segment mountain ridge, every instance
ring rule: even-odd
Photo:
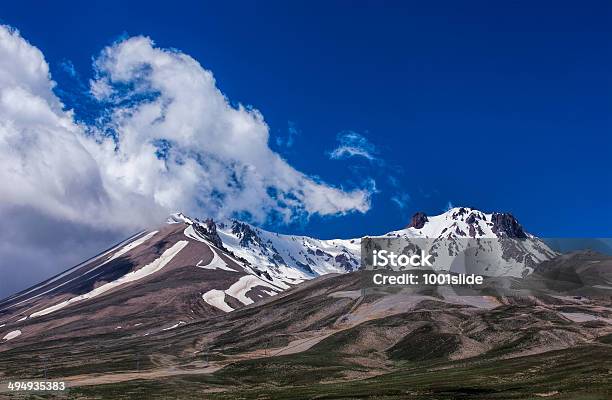
[[[113,309],[115,320],[137,318],[142,325],[161,325],[162,329],[207,315],[229,312],[279,294],[308,280],[327,274],[354,272],[360,268],[362,238],[322,240],[306,236],[286,235],[270,232],[238,220],[214,221],[210,219],[199,220],[176,212],[158,229],[139,233],[83,263],[19,293],[0,301],[0,326],[20,328],[27,325],[32,329],[22,329],[21,339],[59,325],[66,319],[82,318],[79,312],[85,309],[108,314],[108,306]],[[372,238],[402,237],[407,240],[433,238],[433,249],[452,243],[453,247],[469,246],[465,239],[500,239],[523,235],[529,246],[513,250],[511,263],[502,272],[517,276],[531,271],[533,263],[552,257],[553,253],[537,253],[538,238],[525,232],[516,219],[509,214],[485,213],[471,208],[457,207],[437,216],[429,217],[417,212],[419,224]],[[157,307],[176,316],[147,318],[147,307]],[[113,297],[124,298],[127,304],[113,305]],[[114,322],[95,328],[104,330],[115,329]],[[506,251],[506,246],[493,251]],[[442,257],[439,265],[446,266]]]
[[[422,365],[425,370],[463,374],[461,365],[506,365],[512,368],[530,356],[535,361],[520,365],[546,367],[560,355],[569,360],[579,354],[597,355],[597,359],[585,358],[581,370],[590,371],[610,354],[612,315],[609,300],[582,296],[581,287],[589,284],[603,294],[610,287],[612,258],[589,253],[562,255],[537,263],[535,270],[525,279],[509,277],[507,283],[533,283],[544,291],[509,295],[498,293],[460,295],[448,287],[363,287],[368,271],[353,268],[351,249],[360,249],[357,239],[324,240],[272,233],[239,221],[198,220],[176,213],[155,230],[141,232],[83,264],[0,302],[0,377],[39,377],[43,368],[50,378],[65,380],[76,394],[85,389],[95,398],[109,386],[120,389],[135,384],[147,391],[146,398],[165,398],[158,383],[173,379],[188,385],[199,399],[201,389],[227,391],[225,398],[236,398],[234,390],[274,390],[302,384],[325,393],[330,379],[337,383],[364,384],[380,381],[385,388],[394,376],[410,377],[411,366]],[[539,239],[525,231],[513,217],[457,207],[417,225],[372,238],[385,241],[400,237],[425,243],[440,254],[469,250],[471,245],[501,243],[484,255],[512,257],[511,265],[528,272],[527,262],[537,262]],[[597,374],[597,381],[605,388],[609,373]],[[479,369],[472,382],[483,382]],[[529,386],[523,376],[512,376]],[[446,256],[436,261],[445,267]],[[429,389],[420,398],[431,398]],[[118,398],[115,394],[100,398]]]

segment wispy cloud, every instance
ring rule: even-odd
[[[353,131],[342,131],[337,136],[338,146],[333,150],[328,153],[329,158],[337,160],[355,157],[362,157],[371,161],[378,160],[378,151],[375,145],[370,142],[365,136]]]
[[[277,147],[283,147],[289,149],[293,147],[296,138],[300,133],[295,122],[291,121],[288,121],[287,134],[285,135],[280,135],[276,136],[275,140]]]
[[[59,63],[61,69],[73,78],[77,76],[77,73],[73,63],[69,60],[64,60]]]
[[[373,177],[387,183],[385,190],[390,201],[399,208],[402,214],[406,212],[409,206],[411,199],[411,195],[406,192],[401,181],[404,174],[403,168],[397,165],[391,164],[382,157],[380,149],[375,145],[364,135],[353,131],[348,130],[338,133],[337,138],[338,146],[333,150],[327,153],[330,159],[336,160],[354,158],[361,158],[370,162],[366,163],[354,163],[348,167],[355,171],[356,175],[363,176],[370,176],[368,179],[372,181],[375,186],[376,182]],[[381,193],[383,189],[380,190],[370,191],[370,193]]]
[[[401,170],[397,171],[394,171],[387,176],[388,183],[391,188],[393,194],[391,195],[390,199],[400,210],[403,214],[407,211],[411,198],[410,194],[403,191],[403,188],[399,178],[395,173],[400,172],[401,174]]]
[[[408,208],[411,198],[409,194],[407,193],[399,193],[391,197],[391,201],[397,205],[400,210],[404,211]]]

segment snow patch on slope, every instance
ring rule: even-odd
[[[201,259],[196,265],[196,267],[206,269],[212,270],[219,269],[234,272],[238,272],[228,266],[226,262],[218,255],[216,251],[211,248],[213,254],[213,258],[210,263],[205,265],[201,265],[202,261]]]
[[[131,250],[142,244],[154,236],[159,231],[153,231],[134,241],[129,243],[119,250],[112,255],[114,256],[111,257],[98,267],[97,268],[108,263],[113,260],[117,259]]]
[[[160,270],[172,260],[188,243],[188,241],[178,241],[171,247],[165,251],[159,258],[147,265],[135,271],[130,272],[116,280],[105,284],[96,288],[89,292],[72,298],[29,315],[32,318],[49,314],[77,302],[93,298],[98,296],[119,286],[142,279]]]
[[[205,302],[225,312],[233,311],[233,308],[228,305],[225,301],[225,295],[228,295],[236,299],[245,305],[252,304],[254,301],[245,295],[251,290],[256,287],[265,287],[272,290],[264,290],[262,291],[271,296],[278,294],[282,289],[273,285],[254,275],[245,275],[227,289],[225,291],[214,289],[207,292],[202,296]]]
[[[138,239],[127,244],[116,252],[108,259],[99,265],[85,272],[86,275],[98,269],[113,260],[125,254],[131,250],[142,244],[155,235],[159,231],[153,231]],[[107,255],[117,248],[117,246],[90,260],[89,260],[74,267],[57,276],[50,281],[37,286],[22,294],[21,297],[42,287],[50,284],[68,275],[85,264],[93,262]],[[54,291],[82,277],[84,273],[61,284],[36,295],[28,298],[12,305],[6,309],[12,308],[29,301]],[[137,236],[143,232],[132,236],[132,238]],[[131,238],[119,244],[120,245],[131,239]]]
[[[253,275],[247,275],[241,277],[238,281],[225,291],[225,293],[235,298],[245,305],[253,304],[253,300],[247,297],[245,294],[253,288],[259,286],[264,286],[269,288],[275,291],[280,291],[280,289],[273,285]]]
[[[3,340],[7,341],[15,338],[21,335],[23,333],[19,330],[15,330],[10,332],[3,337]]]
[[[182,325],[183,325],[187,323],[183,321],[179,321],[179,322],[167,328],[162,329],[162,331],[168,331],[176,328]]]
[[[206,243],[210,243],[208,240],[196,232],[193,226],[193,225],[190,224],[184,231],[184,235],[189,238],[198,241]]]
[[[235,310],[225,302],[225,292],[221,290],[213,289],[202,295],[203,300],[210,305],[219,309],[225,312],[230,312]]]

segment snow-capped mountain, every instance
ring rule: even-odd
[[[464,207],[456,207],[438,216],[429,217],[421,212],[416,213],[406,228],[371,238],[402,238],[404,243],[411,240],[420,245],[424,242],[419,239],[430,239],[427,250],[436,255],[436,268],[449,270],[457,254],[480,246],[480,251],[473,262],[484,264],[485,255],[487,266],[483,266],[480,271],[470,271],[493,275],[506,275],[519,277],[530,273],[535,265],[557,255],[547,245],[538,238],[525,232],[520,224],[510,213],[485,213],[478,210]],[[361,260],[361,238],[324,240],[304,236],[282,235],[257,228],[243,222],[230,220],[217,223],[217,230],[221,239],[226,247],[252,265],[256,265],[275,274],[295,276],[296,270],[301,279],[308,279],[322,274],[351,272],[359,268]]]
[[[591,253],[562,256],[540,264],[530,279],[508,281],[534,284],[546,294],[515,297],[495,294],[462,296],[445,286],[415,292],[409,288],[381,288],[375,292],[363,291],[367,271],[357,271],[361,241],[369,239],[325,240],[272,233],[238,221],[198,220],[176,213],[154,231],[141,232],[88,261],[0,303],[0,368],[20,376],[38,376],[48,368],[54,378],[89,386],[115,379],[144,380],[199,374],[217,386],[220,378],[234,385],[238,375],[261,377],[261,366],[289,362],[266,372],[269,380],[283,369],[295,370],[292,355],[303,352],[324,359],[338,360],[338,370],[355,360],[364,360],[358,373],[372,368],[372,360],[387,370],[405,356],[408,362],[433,360],[436,366],[443,360],[491,360],[508,359],[555,350],[555,358],[564,348],[573,350],[592,345],[595,338],[609,338],[612,314],[605,300],[584,298],[580,290],[586,282],[601,290],[609,289],[611,258]],[[429,251],[441,255],[475,249],[481,258],[504,258],[528,271],[527,263],[555,254],[536,237],[527,233],[510,214],[486,214],[474,209],[458,208],[432,218],[418,212],[406,228],[376,236],[375,240],[430,244]],[[560,284],[565,294],[550,296],[546,291]],[[226,376],[221,372],[211,380],[208,374],[226,369],[233,371]],[[605,349],[603,340],[593,351]],[[483,248],[492,243],[501,243],[499,247]]]
[[[121,330],[137,331],[140,336],[171,329],[204,316],[223,314],[276,295],[305,281],[328,273],[345,273],[357,270],[360,266],[361,238],[349,239],[323,240],[303,236],[283,235],[267,231],[243,222],[232,220],[219,221],[194,219],[179,213],[173,215],[158,230],[141,232],[75,267],[0,302],[0,326],[10,334],[2,340],[25,340],[33,334],[61,335],[65,332],[74,332],[75,324],[97,332]],[[486,238],[499,239],[500,245],[481,254],[509,259],[512,266],[503,272],[517,276],[529,272],[532,264],[553,257],[554,253],[537,238],[525,232],[519,223],[510,214],[486,213],[468,208],[455,208],[437,216],[430,217],[418,212],[406,228],[375,237],[379,238],[402,237],[410,239],[432,238],[432,249],[444,255],[451,250],[440,248],[451,243],[460,247],[466,238],[479,239]],[[510,247],[503,241],[507,238],[518,238],[523,245]],[[86,320],[96,321],[93,325]]]
[[[466,207],[456,207],[438,216],[429,217],[420,211],[413,216],[410,224],[404,229],[387,233],[384,238],[403,238],[404,240],[396,242],[396,250],[399,254],[407,243],[411,243],[433,255],[434,268],[440,270],[475,273],[492,276],[509,276],[520,277],[532,273],[536,265],[559,255],[537,237],[525,232],[520,224],[510,213],[486,213]]]
[[[287,269],[300,271],[305,279],[329,273],[343,273],[353,271],[359,268],[360,258],[360,239],[342,239],[322,240],[304,236],[284,235],[266,231],[236,220],[222,222],[217,224],[219,234],[225,246],[254,265],[264,266],[272,270],[284,273]]]

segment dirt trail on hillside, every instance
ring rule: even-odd
[[[265,349],[259,349],[249,352],[239,354],[227,360],[210,362],[206,366],[203,363],[180,366],[179,365],[152,369],[139,372],[135,371],[125,372],[79,375],[63,378],[69,387],[75,387],[105,384],[122,382],[139,379],[157,379],[167,377],[183,375],[212,374],[226,366],[236,362],[247,360],[299,353],[307,350],[324,339],[339,331],[350,328],[353,324],[349,324],[344,326],[333,329],[327,329],[319,331],[311,331],[307,337],[294,340],[285,346]]]
[[[197,364],[177,365],[152,369],[140,372],[135,371],[101,374],[75,375],[64,379],[69,387],[75,387],[96,385],[121,382],[139,379],[156,379],[173,376],[186,375],[211,374],[230,364],[241,361],[300,353],[308,350],[321,341],[334,334],[353,327],[363,322],[402,312],[418,303],[422,298],[412,299],[401,307],[385,307],[380,300],[371,304],[363,304],[361,296],[354,296],[356,301],[350,312],[339,318],[334,328],[305,332],[305,337],[294,340],[284,346],[264,349],[259,349],[249,352],[239,354],[222,361],[215,361],[205,364],[201,362]]]
[[[100,374],[79,375],[63,378],[68,387],[74,387],[96,385],[121,382],[139,379],[147,380],[180,375],[205,374],[213,373],[227,364],[218,364],[212,363],[205,367],[188,369],[182,369],[175,366],[138,372],[135,371],[118,373]]]
[[[147,370],[138,372],[136,371],[101,374],[97,374],[77,375],[63,378],[69,387],[75,387],[97,385],[122,382],[140,379],[148,380],[181,375],[188,375],[211,374],[221,369],[226,366],[236,362],[261,358],[266,358],[281,355],[293,354],[305,351],[327,337],[346,328],[338,329],[313,332],[313,335],[302,339],[298,339],[291,342],[287,346],[264,349],[260,349],[237,355],[227,360],[211,362],[206,365],[202,363],[198,365],[172,366]]]

